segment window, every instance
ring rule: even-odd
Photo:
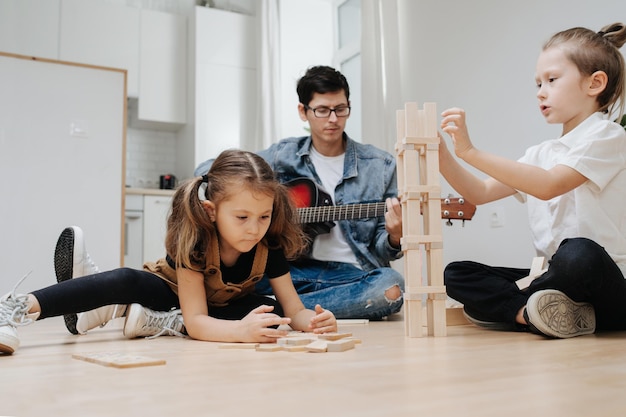
[[[362,117],[361,94],[361,4],[360,0],[336,0],[334,9],[335,21],[335,43],[334,64],[344,75],[347,79],[350,86],[350,99],[352,107],[352,111],[347,123],[346,130],[350,137],[358,141],[362,139],[361,121]]]

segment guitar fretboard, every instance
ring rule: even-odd
[[[342,220],[349,220],[384,216],[386,209],[385,201],[376,203],[367,203],[351,204],[339,206],[322,206],[298,208],[300,223],[315,223]]]

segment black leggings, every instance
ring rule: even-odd
[[[127,268],[121,268],[113,270],[69,280],[32,292],[39,302],[41,309],[39,319],[82,312],[108,305],[137,303],[156,311],[166,311],[180,307],[178,297],[164,280],[149,272]],[[216,318],[236,320],[242,318],[255,308],[263,304],[274,306],[274,313],[283,316],[283,311],[279,303],[273,299],[255,294],[251,294],[233,301],[224,307],[209,307],[209,315]]]
[[[468,314],[480,320],[513,323],[518,312],[526,303],[529,296],[534,292],[545,289],[556,289],[561,291],[574,301],[591,303],[595,308],[597,330],[626,330],[626,281],[620,269],[604,249],[594,241],[584,238],[564,239],[550,261],[546,272],[532,282],[528,288],[519,291],[516,281],[528,275],[529,269],[494,267],[470,261],[456,262],[449,264],[444,271],[444,279],[448,295],[463,304]]]

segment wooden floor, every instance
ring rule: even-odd
[[[339,326],[341,331],[351,332],[363,341],[355,349],[339,353],[265,352],[219,349],[217,344],[173,337],[127,340],[122,338],[119,320],[83,336],[73,336],[66,331],[61,318],[48,319],[19,329],[23,343],[13,356],[0,356],[0,416],[255,416],[356,416],[360,417],[445,416],[626,416],[626,333],[595,335],[566,340],[546,340],[532,334],[483,331],[471,325],[448,327],[448,337],[405,338],[402,317],[398,320]],[[111,368],[71,358],[74,353],[113,352],[143,355],[166,360],[166,365],[124,369]]]

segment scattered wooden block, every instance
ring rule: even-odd
[[[355,345],[355,339],[342,339],[335,341],[329,341],[327,344],[327,352],[342,352],[347,350],[354,349]]]
[[[348,337],[352,336],[352,333],[324,333],[317,335],[318,339],[329,340],[337,340]]]
[[[162,359],[158,359],[124,352],[95,352],[97,353],[77,354],[73,354],[72,358],[105,366],[120,368],[125,368],[149,366],[161,365],[165,365],[166,361]]]
[[[306,345],[306,350],[309,352],[318,353],[325,352],[327,351],[327,347],[329,342],[324,340],[318,339]]]
[[[307,349],[306,345],[285,345],[287,346],[283,346],[283,348],[285,351],[292,352],[302,352],[307,351]]]
[[[369,324],[369,320],[367,319],[336,319],[338,326],[345,325],[365,324]]]
[[[223,349],[256,349],[259,344],[260,343],[221,343],[218,347],[218,348]]]
[[[272,352],[284,350],[284,347],[275,343],[262,343],[264,344],[260,344],[256,347],[256,351],[267,352]]]
[[[292,337],[278,338],[277,343],[281,345],[288,346],[306,345],[310,343],[316,339],[313,337],[299,336],[295,336],[297,337]]]

